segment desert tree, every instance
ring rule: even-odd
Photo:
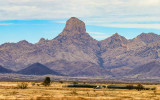
[[[51,82],[51,81],[50,77],[46,77],[44,81],[43,80],[43,85],[46,86],[50,86]]]

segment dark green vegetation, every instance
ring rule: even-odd
[[[43,83],[44,86],[50,86],[51,81],[50,77],[46,77]]]
[[[136,85],[138,86],[128,85],[124,86],[120,85],[108,85],[107,88],[112,89],[130,89],[128,90],[133,89],[137,89],[138,91],[143,90],[156,90],[156,88],[154,87],[145,87],[141,84]]]
[[[71,87],[80,88],[106,88],[106,86],[104,85],[96,85],[84,84],[70,84],[72,85],[67,85],[67,87]]]
[[[113,89],[130,89],[128,90],[135,89],[139,91],[142,90],[156,90],[156,88],[154,87],[145,87],[141,84],[137,84],[137,86],[131,85],[110,85],[106,86],[104,85],[100,85],[86,84],[69,84],[71,85],[67,85],[67,87],[74,88],[91,88],[100,89],[104,88]]]

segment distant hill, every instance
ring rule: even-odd
[[[19,71],[17,73],[21,74],[30,75],[44,75],[48,74],[57,75],[62,75],[54,71],[43,65],[39,63],[35,63],[31,65],[26,68]]]
[[[7,69],[3,67],[0,65],[0,73],[13,73],[13,71],[9,69]]]

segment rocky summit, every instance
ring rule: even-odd
[[[71,35],[77,34],[86,33],[85,23],[77,18],[75,17],[73,17],[69,19],[66,23],[66,25],[63,31],[60,35],[64,35],[73,34]]]
[[[47,40],[42,37],[39,42],[35,44],[31,44],[24,40],[17,43],[5,43],[0,46],[0,64],[6,68],[11,69],[15,71],[23,69],[32,64],[38,62],[44,65],[58,73],[69,76],[92,76],[96,77],[101,76],[105,77],[112,76],[116,77],[123,76],[129,76],[129,71],[137,75],[142,71],[137,71],[141,66],[147,66],[146,64],[151,62],[160,60],[160,36],[156,34],[152,33],[144,33],[132,39],[128,40],[125,37],[121,36],[117,33],[114,34],[110,37],[102,41],[98,41],[94,39],[86,32],[85,23],[77,18],[72,16],[66,23],[66,25],[62,32],[58,36],[51,40]],[[154,71],[156,68],[158,69],[159,67],[154,67]],[[134,73],[134,68],[136,71],[136,73]],[[151,69],[150,73],[153,72]],[[143,74],[144,76],[147,74]],[[153,75],[156,76],[158,75]]]

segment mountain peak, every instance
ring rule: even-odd
[[[121,36],[117,33],[116,33],[112,35],[111,38],[115,38],[119,39],[123,36]]]
[[[110,37],[106,39],[101,41],[101,45],[104,45],[101,47],[105,49],[106,48],[111,48],[111,49],[119,47],[125,47],[126,49],[127,45],[126,45],[128,41],[125,37],[124,37],[120,35],[117,33],[114,34]]]
[[[18,43],[24,44],[28,44],[29,42],[25,40],[21,40],[23,41],[19,41]]]
[[[117,33],[113,34],[110,38],[115,39],[117,39],[121,41],[127,41],[127,39],[126,38],[122,36]]]
[[[121,36],[117,33],[116,33],[111,36]]]
[[[39,41],[39,43],[42,43],[46,41],[45,38],[41,38]]]
[[[143,33],[139,35],[138,34],[137,38],[148,44],[149,43],[160,41],[160,36],[154,33]]]
[[[71,17],[66,23],[66,25],[62,33],[60,33],[64,35],[69,34],[75,34],[86,33],[85,23],[77,18],[75,17]]]

